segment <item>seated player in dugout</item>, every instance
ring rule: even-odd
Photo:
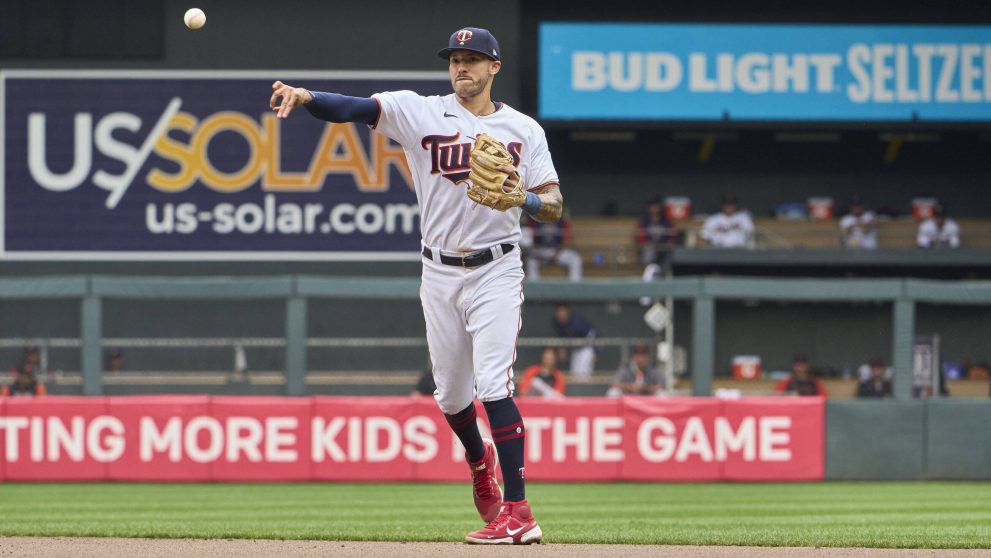
[[[742,248],[752,245],[755,232],[754,224],[748,211],[741,210],[737,198],[731,195],[726,195],[722,199],[720,212],[715,213],[706,218],[699,233],[700,239],[705,243],[714,247],[725,248]]]
[[[525,370],[518,391],[522,396],[539,396],[553,398],[560,398],[565,395],[566,387],[566,379],[564,373],[557,368],[558,349],[553,346],[547,346],[542,350],[540,363],[532,365]]]
[[[793,357],[791,374],[786,378],[780,381],[775,387],[775,391],[781,394],[786,394],[804,396],[820,396],[827,397],[828,393],[824,385],[818,378],[811,374],[807,356],[803,353],[796,353]]]
[[[636,223],[634,237],[640,252],[641,263],[645,266],[655,264],[665,268],[666,258],[676,243],[678,234],[675,227],[665,214],[661,197],[656,195],[646,199],[644,212]]]
[[[877,223],[876,214],[872,211],[866,210],[863,200],[858,194],[851,198],[849,205],[848,213],[840,219],[839,224],[843,246],[847,248],[871,250],[878,248]]]
[[[958,248],[960,244],[960,227],[954,219],[948,218],[944,207],[938,205],[933,208],[931,217],[920,223],[917,234],[916,245],[922,248]]]
[[[891,398],[893,395],[893,385],[891,377],[892,372],[890,368],[886,366],[883,360],[879,357],[873,357],[867,365],[867,377],[861,377],[855,394],[857,398]]]
[[[37,372],[41,366],[41,358],[40,349],[36,346],[28,346],[23,349],[18,364],[9,368],[10,377],[15,377],[20,368],[25,365],[30,365]]]
[[[436,388],[435,399],[466,451],[466,459],[473,481],[473,499],[485,526],[467,534],[464,542],[482,544],[527,544],[541,541],[542,532],[525,497],[524,424],[513,397],[513,367],[521,321],[523,272],[519,249],[521,211],[546,224],[561,219],[563,199],[543,129],[531,118],[491,98],[492,83],[502,67],[501,49],[491,31],[468,26],[453,33],[438,54],[447,63],[453,94],[425,97],[411,91],[385,91],[368,98],[313,91],[274,81],[269,105],[281,120],[301,105],[313,116],[325,121],[363,123],[402,145],[412,173],[420,212],[422,268],[421,299]],[[474,400],[475,387],[489,420],[493,441],[483,440],[477,427]],[[496,455],[505,483],[504,495],[496,481]],[[456,151],[469,157],[449,157]],[[450,155],[440,165],[441,154]]]
[[[44,396],[48,393],[45,386],[37,377],[35,371],[35,366],[33,362],[25,360],[16,369],[14,380],[10,384],[0,387],[0,397],[21,397]]]
[[[573,282],[581,281],[583,274],[583,262],[580,254],[573,246],[572,225],[569,215],[565,211],[560,221],[553,223],[540,223],[531,219],[527,225],[531,231],[533,242],[526,264],[526,274],[529,279],[539,279],[541,266],[545,264],[556,264],[568,269],[568,279]]]
[[[638,343],[633,349],[631,357],[619,367],[614,377],[613,382],[606,395],[610,397],[615,397],[625,395],[664,395],[665,385],[663,375],[652,359],[648,347],[642,343]]]

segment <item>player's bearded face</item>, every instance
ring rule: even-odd
[[[450,58],[449,71],[453,89],[458,96],[465,99],[477,96],[485,91],[493,76],[499,69],[500,64],[479,54],[462,52],[454,52]]]

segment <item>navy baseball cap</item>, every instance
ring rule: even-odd
[[[500,61],[500,49],[497,40],[488,30],[474,27],[465,27],[453,33],[450,37],[448,47],[438,51],[438,56],[443,59],[449,59],[451,52],[455,50],[467,50],[480,53],[494,60]]]

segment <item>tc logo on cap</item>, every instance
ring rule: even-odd
[[[439,50],[438,55],[441,59],[449,60],[452,52],[456,50],[466,50],[476,52],[498,61],[500,48],[494,36],[486,29],[471,27],[464,27],[451,34],[447,42],[447,47]]]

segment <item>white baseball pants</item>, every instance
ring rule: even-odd
[[[420,294],[425,320],[428,345],[437,389],[435,397],[442,411],[447,414],[454,414],[466,408],[472,401],[475,394],[483,402],[503,399],[514,394],[513,367],[516,356],[516,345],[521,323],[523,273],[519,248],[475,269],[443,264],[439,261],[440,250],[432,250],[433,260],[424,258]]]

